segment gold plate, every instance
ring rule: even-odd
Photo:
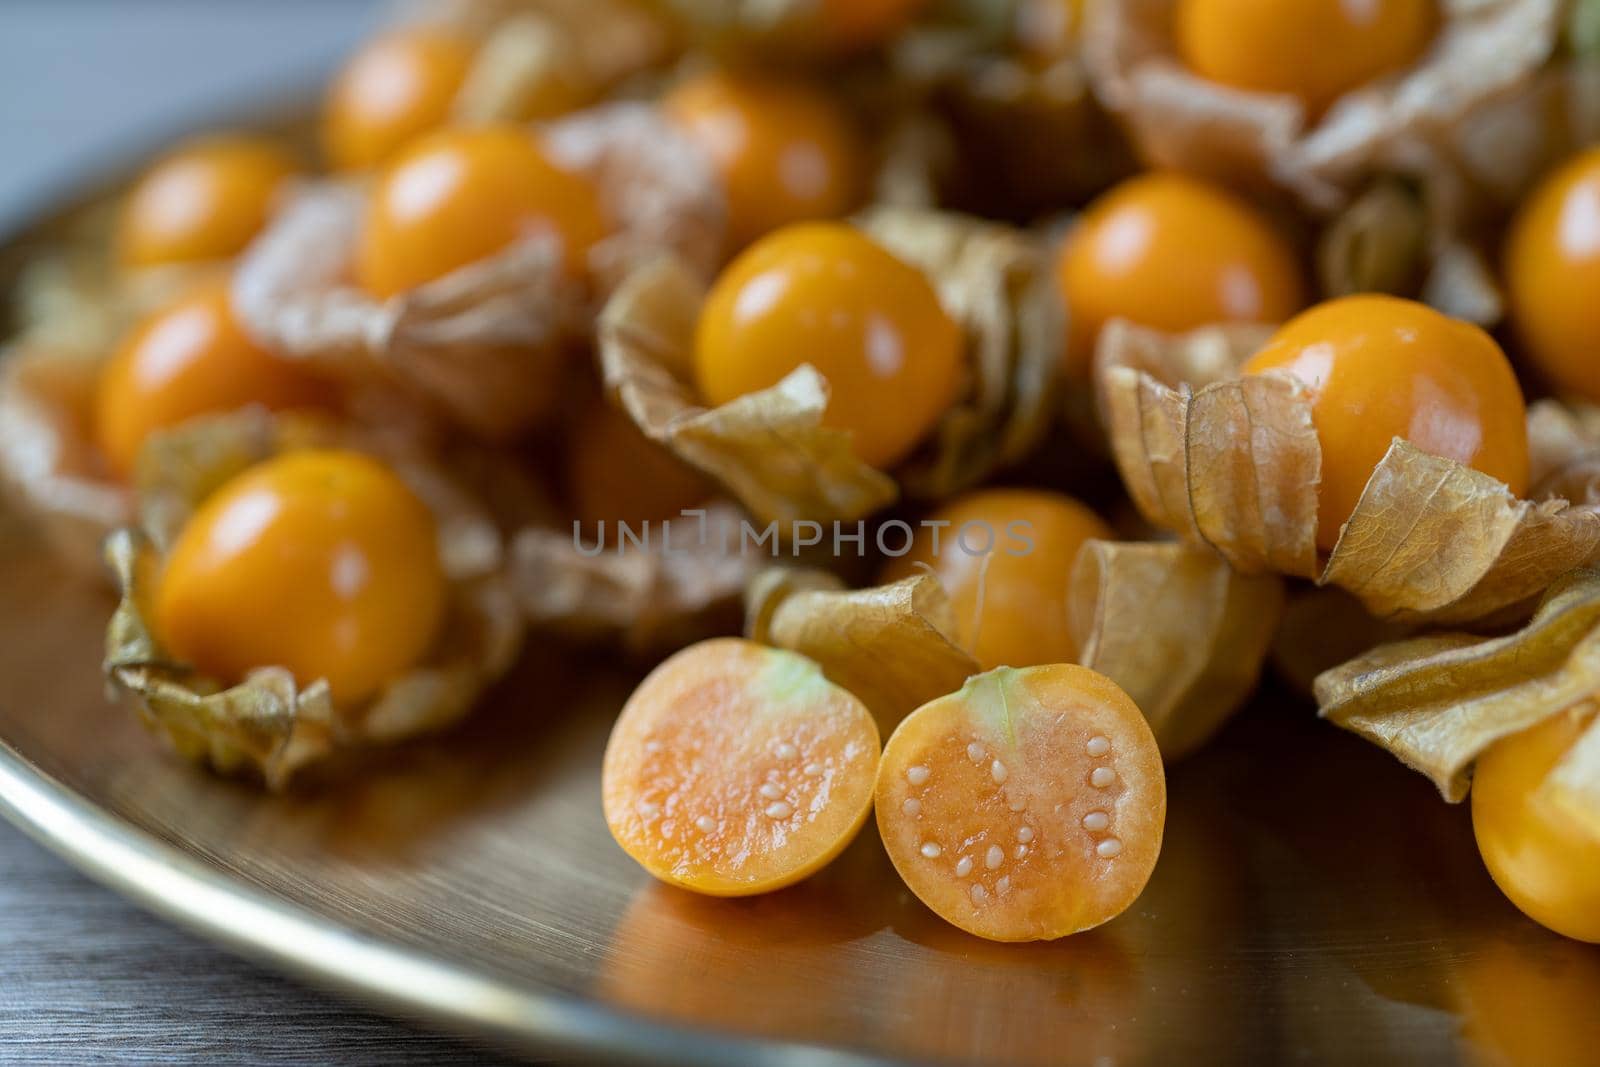
[[[1468,817],[1383,753],[1316,720],[1307,703],[1271,691],[1202,754],[1172,771],[1165,852],[1146,893],[1129,912],[1100,930],[1052,944],[1005,946],[979,941],[942,924],[904,891],[871,828],[828,870],[791,890],[743,901],[702,899],[654,884],[609,840],[600,811],[598,766],[611,720],[637,675],[599,653],[539,645],[489,705],[455,735],[383,756],[355,780],[275,797],[179,763],[123,708],[106,703],[97,663],[110,594],[67,572],[15,516],[0,521],[0,812],[93,876],[178,922],[302,976],[397,1010],[531,1051],[579,1053],[605,1060],[741,1065],[902,1061],[1099,1064],[1476,1061],[1549,1065],[1600,1061],[1600,949],[1556,938],[1525,920],[1496,891],[1475,854]]]

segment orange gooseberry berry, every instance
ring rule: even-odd
[[[662,446],[649,439],[627,415],[601,400],[592,404],[573,431],[567,455],[567,488],[577,519],[589,528],[604,522],[608,531],[622,523],[642,533],[645,523],[657,523],[678,517],[684,509],[696,507],[712,494],[709,481]]]
[[[468,73],[475,51],[470,42],[443,29],[418,27],[389,32],[368,42],[349,60],[329,90],[324,109],[322,133],[323,149],[335,170],[363,169],[382,165],[410,141],[447,123],[456,97]]]
[[[1509,234],[1506,269],[1514,325],[1533,365],[1555,386],[1600,403],[1600,280],[1600,150],[1599,146],[1582,153],[1544,181],[1522,206]]]
[[[870,813],[880,750],[877,722],[858,698],[827,680],[814,662],[798,654],[738,639],[720,638],[693,645],[660,664],[630,696],[611,733],[603,758],[602,791],[605,820],[617,844],[653,876],[678,887],[713,896],[745,896],[775,890],[799,881],[832,861],[854,838]]]
[[[1176,13],[1176,37],[1180,54],[1189,68],[1208,80],[1246,90],[1292,95],[1302,100],[1312,115],[1318,115],[1344,93],[1413,62],[1425,51],[1436,30],[1438,19],[1436,0],[1180,0]]]
[[[199,139],[182,146],[153,165],[135,185],[121,211],[115,240],[118,258],[124,267],[137,268],[225,259],[241,252],[266,224],[288,180],[299,170],[296,161],[286,149],[271,140],[254,136],[230,135]]]
[[[1597,706],[1587,701],[1493,744],[1476,762],[1471,791],[1473,827],[1482,858],[1498,886],[1520,910],[1548,929],[1578,940],[1600,943],[1600,840],[1550,806],[1539,794],[1545,779],[1594,720]]]
[[[963,374],[963,336],[924,274],[900,260],[851,225],[836,223],[803,223],[772,233],[739,256],[716,281],[700,314],[695,343],[695,377],[704,401],[716,406],[773,385],[802,364],[811,363],[832,386],[824,424],[851,432],[856,454],[866,464],[885,469],[904,458],[931,429],[954,400]]]
[[[308,450],[285,454],[241,473],[210,496],[186,523],[162,570],[155,600],[156,633],[167,652],[205,674],[232,684],[257,667],[286,667],[302,687],[325,678],[338,705],[358,704],[426,655],[444,615],[447,593],[432,513],[387,466],[367,456],[341,450]]]
[[[971,677],[960,691],[922,705],[899,725],[884,747],[875,790],[875,810],[882,841],[898,873],[917,897],[941,918],[974,935],[997,941],[1051,940],[1102,925],[1128,908],[1143,892],[1161,852],[1167,801],[1163,763],[1152,731],[1137,705],[1112,680],[1079,665],[1055,664],[1016,669],[1005,667]]]
[[[381,299],[407,291],[499,252],[522,237],[545,232],[560,239],[567,270],[575,277],[585,276],[588,251],[608,230],[595,183],[552,162],[533,133],[512,124],[442,130],[427,136],[404,151],[382,175],[371,195],[356,256],[355,273],[362,287]]]
[[[887,582],[905,578],[927,566],[939,578],[949,596],[960,638],[986,671],[1001,665],[1019,667],[1075,661],[1079,651],[1072,635],[1066,599],[1069,581],[1079,550],[1087,540],[1112,538],[1112,531],[1094,511],[1071,497],[1055,492],[1024,489],[984,489],[960,496],[930,515],[919,528],[910,553],[889,561],[880,580]]]
[[[1242,368],[1245,375],[1281,370],[1299,379],[1311,389],[1313,421],[1321,449],[1318,547],[1331,550],[1393,438],[1401,437],[1423,451],[1468,465],[1505,483],[1516,495],[1525,492],[1529,467],[1525,406],[1520,387],[1502,350],[1483,330],[1413,301],[1378,295],[1359,295],[1322,303],[1290,321]]]
[[[199,282],[136,325],[101,371],[96,397],[95,419],[97,442],[111,470],[122,478],[130,475],[144,440],[154,431],[174,426],[198,415],[226,412],[254,404],[275,410],[321,405],[329,398],[328,385],[300,366],[258,345],[245,331],[234,314],[226,280]]]
[[[1094,201],[1067,237],[1060,253],[1059,280],[1069,314],[1068,373],[1080,378],[1087,374],[1096,340],[1104,324],[1115,317],[1170,333],[1226,322],[1275,323],[1287,318],[1304,304],[1301,268],[1291,247],[1256,209],[1224,190],[1197,179],[1173,173],[1154,173],[1127,180]]]
[[[780,226],[800,221],[841,216],[859,204],[864,180],[865,150],[847,115],[821,90],[799,82],[769,80],[717,71],[701,75],[678,86],[662,102],[667,115],[709,156],[722,181],[728,203],[730,240],[739,247]]]

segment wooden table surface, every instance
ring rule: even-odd
[[[509,1062],[494,1053],[380,1017],[333,996],[297,984],[178,929],[95,884],[4,822],[0,822],[0,1064],[194,1063],[401,1065]]]

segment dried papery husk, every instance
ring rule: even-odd
[[[937,499],[973,485],[999,469],[1025,457],[1041,440],[1059,403],[1058,382],[1065,333],[1063,312],[1047,247],[1039,237],[1017,229],[944,212],[903,208],[878,208],[861,217],[861,228],[896,256],[922,271],[934,282],[945,310],[964,328],[970,369],[968,392],[942,418],[931,440],[908,465],[895,472],[901,485],[912,496]]]
[[[1353,595],[1335,587],[1305,586],[1289,596],[1270,650],[1272,664],[1279,677],[1304,696],[1311,697],[1316,676],[1378,646],[1413,636],[1417,626],[1375,618]]]
[[[601,315],[598,348],[604,381],[642,432],[724,486],[760,522],[777,521],[786,528],[795,522],[861,518],[896,500],[898,490],[892,478],[856,459],[847,433],[820,424],[828,401],[828,383],[807,363],[775,385],[713,409],[702,407],[691,384],[695,325],[707,288],[701,276],[676,258],[659,258],[642,267],[621,284]]]
[[[17,340],[33,347],[100,357],[109,353],[138,321],[201,280],[219,275],[227,266],[219,263],[185,264],[124,270],[111,265],[100,247],[72,247],[48,251],[30,259],[17,282],[14,299],[18,323]]]
[[[0,478],[22,511],[42,524],[50,548],[84,574],[102,575],[100,545],[109,532],[128,520],[131,506],[128,491],[110,475],[93,437],[94,403],[102,360],[99,355],[72,349],[50,349],[30,342],[0,353]]]
[[[908,714],[928,701],[955,691],[982,668],[958,642],[948,596],[935,576],[925,573],[885,585],[853,590],[836,587],[829,578],[768,574],[754,582],[746,599],[747,638],[800,653],[818,663],[829,680],[859,697],[873,713],[885,737]]]
[[[1317,211],[1335,211],[1368,175],[1450,165],[1430,147],[1476,108],[1530,81],[1554,52],[1561,30],[1562,0],[1443,0],[1439,33],[1428,52],[1410,68],[1348,93],[1314,122],[1294,97],[1228,88],[1190,73],[1178,58],[1171,30],[1176,0],[1115,0],[1089,7],[1083,52],[1098,94],[1107,107],[1125,119],[1142,153],[1155,165],[1203,173],[1224,179],[1276,184],[1289,188]]]
[[[478,49],[452,107],[456,120],[468,123],[548,118],[588,105],[630,76],[662,65],[675,53],[675,34],[664,18],[632,0],[525,0],[505,5],[498,18],[482,19]]]
[[[1433,781],[1446,799],[1456,803],[1467,796],[1472,763],[1493,743],[1530,727],[1600,692],[1600,571],[1583,569],[1571,572],[1552,585],[1526,626],[1505,636],[1485,638],[1464,634],[1433,635],[1383,645],[1319,676],[1314,686],[1321,716],[1376,743]],[[1577,754],[1581,765],[1590,766],[1591,741]],[[1568,795],[1581,798],[1592,792],[1592,783]]]
[[[714,52],[727,53],[746,59],[756,57],[805,61],[819,58],[832,51],[818,16],[822,9],[822,0],[665,0],[666,7],[679,17],[697,42]]]
[[[616,103],[592,109],[542,127],[545,146],[559,162],[595,180],[615,231],[591,253],[591,268],[601,295],[609,294],[637,265],[664,253],[673,254],[705,277],[715,272],[723,257],[727,207],[724,190],[708,156],[655,107],[639,103]]]
[[[406,293],[379,302],[352,284],[351,271],[365,204],[365,189],[354,183],[329,181],[303,187],[246,254],[233,280],[234,307],[252,332],[287,357],[304,359],[348,381],[397,387],[479,434],[499,439],[527,429],[559,402],[562,380],[592,328],[596,304],[623,265],[656,248],[675,251],[709,271],[721,241],[723,200],[703,156],[643,105],[618,105],[586,112],[543,129],[550,153],[595,180],[616,229],[592,251],[590,279],[575,282],[564,269],[558,240],[546,234],[533,234],[501,252]]]
[[[1484,196],[1501,214],[1523,200],[1539,179],[1575,152],[1600,141],[1600,49],[1564,58],[1509,94],[1484,104],[1451,131],[1450,149],[1472,190]],[[1596,10],[1592,2],[1574,3],[1573,12]]]
[[[721,531],[735,529],[744,516],[736,507],[721,502],[704,508],[704,514],[650,525],[647,548],[613,539],[602,547],[591,535],[553,526],[530,527],[519,532],[511,542],[508,572],[511,587],[528,625],[584,638],[617,641],[631,651],[657,651],[737,628],[738,604],[748,581],[766,564],[754,555],[740,552],[732,535],[724,546]]]
[[[1018,54],[1014,34],[1021,20],[1016,4],[968,4],[949,14],[960,20],[955,26],[940,25],[915,29],[897,40],[888,57],[893,77],[917,103],[914,113],[963,148],[948,155],[912,151],[908,145],[891,144],[885,154],[891,173],[914,172],[914,162],[924,165],[925,185],[947,192],[963,205],[1006,218],[1027,218],[1085,199],[1134,169],[1126,143],[1093,97],[1082,64],[1074,53],[1047,62]]]
[[[1600,505],[1600,407],[1584,402],[1565,403],[1545,398],[1530,405],[1528,415],[1531,496],[1537,499],[1565,499],[1577,504]]]
[[[1378,179],[1353,200],[1323,229],[1315,249],[1321,292],[1329,298],[1373,291],[1418,299],[1454,317],[1490,328],[1504,318],[1505,300],[1499,281],[1481,249],[1468,237],[1469,221],[1465,216],[1467,195],[1457,180],[1410,181],[1391,176]]]
[[[1276,572],[1309,577],[1316,574],[1316,486],[1320,479],[1320,455],[1305,387],[1282,375],[1237,378],[1237,369],[1270,333],[1261,327],[1211,327],[1175,337],[1114,320],[1101,331],[1096,350],[1096,387],[1113,454],[1130,497],[1149,521],[1196,545],[1212,547],[1242,573]]]
[[[265,666],[231,687],[197,673],[165,654],[146,614],[163,551],[189,513],[229,477],[280,451],[311,445],[361,447],[362,435],[321,419],[278,416],[253,411],[194,422],[152,439],[142,457],[139,477],[144,525],[117,529],[106,542],[106,558],[117,577],[122,598],[108,628],[104,667],[111,682],[133,697],[146,724],[169,739],[179,753],[223,772],[255,774],[271,789],[283,789],[301,769],[348,752],[398,742],[446,728],[465,716],[483,693],[514,662],[522,636],[522,621],[503,579],[499,538],[486,510],[444,470],[418,455],[380,455],[434,512],[451,595],[440,635],[425,661],[402,673],[362,707],[335,707],[323,680],[303,684],[282,667]]]
[[[1461,464],[1430,455],[1397,438],[1378,465],[1331,555],[1320,561],[1315,544],[1321,453],[1311,416],[1311,395],[1302,383],[1278,373],[1219,380],[1197,388],[1183,381],[1193,364],[1194,336],[1163,341],[1151,332],[1125,326],[1102,333],[1096,373],[1117,464],[1130,495],[1148,520],[1193,544],[1211,547],[1244,573],[1273,571],[1345,587],[1378,617],[1443,624],[1470,622],[1525,607],[1559,575],[1600,558],[1600,510],[1561,499],[1519,500],[1501,483]]]
[[[1373,291],[1419,299],[1454,317],[1488,327],[1504,317],[1504,297],[1497,280],[1480,250],[1457,233],[1458,225],[1438,212],[1430,212],[1423,201],[1424,190],[1396,179],[1382,179],[1358,196],[1323,231],[1317,243],[1317,266],[1321,291],[1329,298]]]
[[[897,207],[931,209],[943,202],[960,164],[961,152],[957,139],[947,120],[923,107],[906,107],[890,117],[880,138],[879,158],[871,182],[873,204]]]
[[[1083,547],[1068,587],[1068,604],[1081,664],[1110,677],[1132,697],[1150,723],[1165,761],[1170,763],[1194,752],[1211,738],[1254,690],[1284,604],[1283,584],[1277,576],[1243,576],[1212,552],[1175,543],[1091,541]]]

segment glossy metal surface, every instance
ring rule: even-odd
[[[323,981],[536,1049],[550,1044],[681,1062],[791,1062],[795,1042],[890,1058],[1016,1063],[1329,1062],[1401,1063],[1478,1058],[1486,1062],[1579,1063],[1600,1053],[1600,949],[1563,941],[1527,923],[1497,895],[1476,858],[1465,810],[1442,805],[1424,781],[1281,696],[1263,701],[1207,751],[1173,772],[1166,851],[1147,893],[1129,913],[1097,932],[1049,945],[992,946],[945,927],[902,890],[870,830],[836,865],[798,888],[745,902],[700,899],[650,883],[608,839],[600,813],[597,769],[610,718],[631,684],[628,672],[558,650],[535,651],[498,701],[453,738],[381,758],[352,781],[277,798],[202,774],[170,758],[127,711],[104,703],[95,662],[108,595],[63,571],[11,520],[0,543],[1,808],[30,831],[100,877],[194,926]],[[784,1042],[752,1047],[729,1038]]]
[[[1099,931],[1047,945],[994,946],[945,927],[902,889],[871,829],[836,864],[800,887],[743,902],[697,898],[653,884],[611,843],[600,815],[598,765],[610,722],[637,674],[599,655],[536,647],[496,700],[454,736],[380,757],[347,781],[275,797],[177,762],[102,690],[97,663],[110,594],[60,566],[17,519],[0,513],[0,812],[97,877],[183,923],[309,978],[407,1012],[533,1050],[584,1052],[600,1059],[732,1064],[849,1063],[873,1060],[1130,1065],[1211,1062],[1600,1064],[1600,948],[1560,940],[1523,919],[1494,889],[1475,854],[1467,810],[1445,806],[1426,783],[1377,750],[1316,721],[1308,704],[1271,691],[1204,752],[1172,771],[1165,852],[1147,892],[1131,911]]]

